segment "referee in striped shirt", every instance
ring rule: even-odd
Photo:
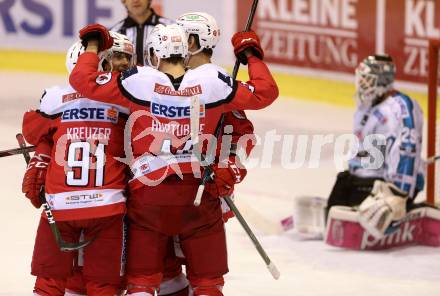
[[[126,35],[134,44],[136,51],[136,61],[137,65],[145,65],[147,53],[145,48],[145,42],[152,29],[158,24],[168,25],[174,22],[157,14],[151,7],[151,0],[121,0],[122,4],[126,7],[128,16],[109,29],[111,30]]]

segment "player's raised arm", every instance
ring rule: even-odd
[[[259,39],[255,32],[251,31],[247,32],[239,32],[234,35],[231,40],[232,44],[234,47],[234,53],[241,63],[245,65],[248,64],[248,72],[250,80],[246,83],[238,82],[236,88],[235,94],[227,108],[232,110],[236,109],[240,110],[249,109],[261,109],[270,105],[279,95],[278,87],[270,71],[267,66],[263,61],[264,53],[261,47]]]
[[[87,26],[80,30],[80,38],[85,49],[85,52],[79,56],[77,65],[73,69],[69,77],[69,81],[73,88],[85,96],[92,99],[100,101],[104,99],[107,103],[110,100],[123,106],[129,104],[123,98],[118,86],[120,75],[118,71],[108,72],[98,72],[99,60],[98,52],[110,49],[113,45],[114,40],[107,29],[101,25],[97,24]]]

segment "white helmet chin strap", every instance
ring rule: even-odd
[[[153,68],[156,69],[158,69],[160,64],[161,60],[160,58],[156,56],[158,60],[157,64],[158,65],[154,66],[151,60],[152,57],[148,56],[147,59],[148,65]]]
[[[192,53],[189,49],[188,52],[188,53],[184,60],[184,67],[188,67],[186,66],[188,65],[192,55],[195,55],[203,51],[203,49],[205,48],[201,47],[200,48],[193,52]]]
[[[192,52],[188,50],[188,55],[195,55],[201,52],[201,51],[205,48],[201,47],[199,49],[193,52]]]

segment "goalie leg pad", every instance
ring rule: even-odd
[[[377,239],[367,233],[359,222],[359,212],[350,207],[334,206],[330,211],[328,219],[325,240],[326,243],[333,246],[358,250],[381,250],[396,247],[414,244],[427,245],[427,246],[440,247],[440,210],[436,208],[426,207],[417,208],[410,211],[397,227],[390,233],[381,239]]]
[[[370,195],[363,201],[359,207],[360,216],[359,217],[361,225],[372,235],[379,240],[384,237],[392,221],[399,221],[405,217],[406,213],[407,194],[399,189],[394,184],[377,180],[375,183]]]
[[[302,196],[295,198],[294,203],[293,213],[294,227],[299,234],[300,234],[305,238],[318,238],[322,239],[324,231],[325,223],[324,216],[325,218],[325,209],[327,201],[326,199],[319,197],[305,196]]]

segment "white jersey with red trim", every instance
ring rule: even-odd
[[[191,126],[190,121],[190,108],[192,96],[198,96],[200,104],[199,123],[199,132],[212,134],[217,123],[221,111],[214,108],[225,102],[232,99],[234,87],[232,78],[221,68],[211,63],[200,67],[196,70],[188,70],[179,83],[178,87],[174,87],[170,77],[160,71],[154,71],[150,68],[139,67],[137,75],[124,78],[121,83],[126,95],[133,103],[130,108],[141,110],[138,115],[147,117],[136,121],[135,134],[143,133],[139,140],[133,140],[134,154],[136,161],[132,165],[132,170],[134,174],[134,179],[144,177],[146,182],[160,180],[171,174],[191,174],[199,170],[199,162],[192,152],[192,141],[190,137]],[[151,81],[152,88],[145,87],[145,81]],[[210,111],[210,117],[205,115]],[[214,111],[216,116],[211,116]],[[144,147],[149,147],[147,151]],[[207,124],[210,128],[206,129]]]
[[[76,90],[93,99],[125,105],[130,109],[130,119],[126,129],[131,132],[129,151],[133,151],[131,166],[134,177],[130,187],[134,189],[145,184],[156,185],[169,175],[197,174],[199,162],[191,152],[192,144],[190,137],[190,106],[192,97],[197,96],[200,103],[200,115],[199,128],[202,151],[206,151],[208,140],[216,140],[213,135],[222,113],[234,110],[261,109],[271,104],[278,97],[278,89],[266,65],[256,57],[248,57],[250,82],[242,83],[235,81],[224,69],[212,64],[207,64],[188,71],[181,78],[174,78],[155,69],[144,67],[134,67],[117,76],[97,72],[98,57],[95,53],[87,52],[79,57],[77,65],[68,79]]]
[[[69,86],[63,87],[58,87],[47,88],[41,100],[40,110],[27,112],[24,118],[23,129],[25,134],[33,133],[32,138],[37,141],[44,137],[49,137],[53,144],[51,154],[52,159],[48,168],[45,187],[47,200],[57,220],[71,220],[104,217],[125,212],[125,204],[126,198],[124,192],[126,181],[125,169],[126,165],[116,158],[124,158],[123,132],[128,114],[128,109],[119,105],[95,101],[86,98]],[[39,125],[38,132],[34,127]]]

